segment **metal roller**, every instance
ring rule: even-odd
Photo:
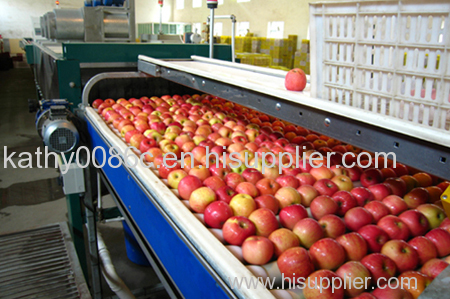
[[[127,38],[129,34],[129,29],[128,16],[124,14],[105,14],[103,22],[104,22],[104,26],[105,36],[107,38]]]
[[[47,15],[47,24],[46,22],[47,30],[47,34],[49,39],[55,39],[56,37],[56,17],[54,12],[49,12],[45,15]]]
[[[83,9],[55,9],[54,11],[56,18],[56,39],[84,40],[84,31],[85,33],[84,24],[84,20]]]

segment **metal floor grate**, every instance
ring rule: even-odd
[[[4,299],[21,298],[91,298],[72,243],[68,228],[66,223],[59,223],[36,229],[5,235],[0,235],[0,298]]]

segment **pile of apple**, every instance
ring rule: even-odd
[[[284,277],[290,279],[311,278],[312,283],[303,290],[305,298],[417,298],[424,289],[450,262],[450,220],[446,218],[439,197],[450,183],[398,163],[392,168],[392,161],[378,160],[379,168],[374,167],[374,158],[370,164],[368,151],[361,167],[356,166],[349,168],[340,167],[343,154],[350,151],[358,155],[362,150],[352,146],[222,99],[208,95],[173,96],[96,100],[92,104],[108,123],[117,130],[127,143],[153,156],[146,155],[146,161],[154,163],[160,177],[173,189],[178,190],[179,196],[194,213],[202,214],[201,220],[210,228],[221,229],[225,244],[241,246],[243,259],[249,264],[262,265],[275,261]],[[283,163],[281,175],[277,164],[262,173],[261,162],[252,164],[255,153],[272,152],[278,158],[281,152],[289,152],[295,157],[297,145],[303,159],[309,159],[314,152],[336,152],[329,161],[332,166],[315,168],[301,160],[298,168]],[[330,288],[319,291],[314,284],[314,277],[323,277],[369,281],[369,289],[341,288],[332,292]],[[418,282],[417,287],[386,285],[390,277],[415,277]],[[231,168],[230,153],[239,153],[243,162],[246,153],[253,168]],[[206,157],[206,147],[220,156],[225,155],[226,166],[221,163],[217,168],[215,156]],[[173,153],[179,159],[166,165],[162,163],[164,153]],[[184,161],[180,160],[182,152],[192,152],[193,162],[187,154]],[[346,158],[347,166],[357,159],[349,154]],[[375,288],[377,280],[384,288]]]

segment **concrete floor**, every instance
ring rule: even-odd
[[[2,166],[0,170],[0,235],[28,229],[58,222],[68,221],[66,199],[57,181],[59,174],[58,170],[51,164],[46,168],[37,168],[37,158],[33,155],[33,167],[25,169],[15,168],[9,163],[5,166],[5,151],[8,156],[15,152],[12,160],[16,165],[21,158],[17,156],[23,152],[35,153],[37,148],[42,146],[42,142],[35,129],[34,120],[35,115],[28,112],[27,99],[36,97],[33,75],[30,67],[16,68],[6,71],[0,71],[0,162]],[[138,266],[127,259],[122,224],[117,223],[100,224],[99,228],[107,245],[116,269],[119,275],[133,292],[139,294],[138,298],[168,298],[164,290],[149,295],[149,291],[155,286],[160,289],[159,280],[151,267]],[[111,298],[114,294],[103,280],[102,282],[103,298]],[[114,201],[107,195],[105,199],[105,206],[114,206]]]

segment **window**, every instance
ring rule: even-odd
[[[269,22],[268,25],[267,37],[270,38],[283,38],[284,28],[284,22],[282,21],[278,21],[280,22]]]
[[[197,8],[202,7],[202,0],[193,0],[192,2],[193,8]]]
[[[247,33],[249,29],[249,22],[237,22],[236,31],[236,35],[239,36],[246,36]]]
[[[184,0],[176,0],[176,9],[184,9]]]
[[[221,22],[214,22],[214,36],[222,36],[223,30],[223,23]]]

